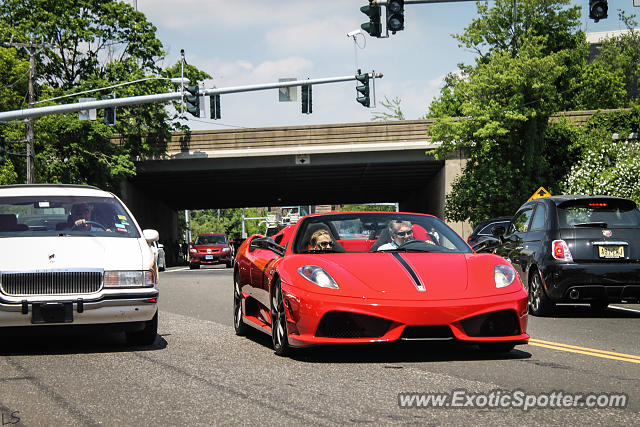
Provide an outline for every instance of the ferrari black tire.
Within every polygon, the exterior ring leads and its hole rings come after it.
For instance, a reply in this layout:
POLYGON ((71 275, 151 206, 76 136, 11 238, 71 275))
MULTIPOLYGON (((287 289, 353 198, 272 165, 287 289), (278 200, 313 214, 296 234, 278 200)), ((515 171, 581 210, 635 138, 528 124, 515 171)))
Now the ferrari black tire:
POLYGON ((239 271, 234 274, 234 329, 237 336, 243 336, 247 334, 249 327, 245 324, 243 320, 242 303, 243 303, 240 285, 239 271))
POLYGON ((506 342, 488 342, 479 344, 480 350, 487 352, 496 352, 505 353, 509 352, 515 348, 515 344, 506 342))
POLYGON ((126 339, 128 344, 134 346, 147 346, 152 345, 155 341, 157 335, 158 319, 158 313, 157 311, 152 319, 146 322, 144 327, 142 330, 133 332, 126 332, 126 339))
POLYGON ((200 268, 200 264, 196 264, 190 263, 189 266, 190 269, 198 269, 200 268))
POLYGON ((225 265, 226 265, 226 268, 231 268, 233 265, 233 261, 227 261, 225 265))
POLYGON ((605 311, 609 304, 607 301, 597 300, 599 301, 594 301, 590 302, 591 310, 595 313, 601 313, 605 311))
POLYGON ((535 316, 546 316, 551 314, 555 305, 547 296, 543 286, 539 271, 535 270, 532 274, 529 281, 528 298, 528 305, 529 313, 535 316))
POLYGON ((291 348, 289 345, 288 340, 287 323, 285 309, 280 280, 278 278, 273 287, 271 302, 271 323, 273 348, 278 356, 287 356, 291 354, 291 348))

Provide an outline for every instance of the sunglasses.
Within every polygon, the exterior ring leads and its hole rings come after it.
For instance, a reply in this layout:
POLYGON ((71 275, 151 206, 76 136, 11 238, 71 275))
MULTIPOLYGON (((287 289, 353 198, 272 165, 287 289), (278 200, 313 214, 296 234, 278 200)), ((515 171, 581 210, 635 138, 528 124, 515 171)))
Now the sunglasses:
POLYGON ((333 243, 330 241, 324 241, 322 242, 318 242, 319 246, 325 248, 329 248, 333 246, 333 243))
POLYGON ((394 234, 400 237, 403 237, 414 234, 412 230, 407 230, 409 231, 395 232, 394 234))

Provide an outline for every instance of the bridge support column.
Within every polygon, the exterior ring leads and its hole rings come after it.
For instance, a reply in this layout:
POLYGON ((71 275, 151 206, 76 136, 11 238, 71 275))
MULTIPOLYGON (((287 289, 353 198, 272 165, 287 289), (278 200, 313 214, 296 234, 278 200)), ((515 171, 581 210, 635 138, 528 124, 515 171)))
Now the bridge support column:
POLYGON ((121 184, 121 196, 123 201, 134 215, 142 229, 150 228, 155 229, 159 232, 160 237, 159 242, 164 245, 166 261, 168 265, 176 265, 178 260, 178 238, 177 234, 178 228, 178 219, 177 212, 165 204, 148 196, 148 193, 141 190, 131 183, 126 181, 121 184))
MULTIPOLYGON (((452 184, 455 180, 462 172, 467 160, 465 156, 459 155, 452 156, 445 160, 443 167, 440 170, 429 182, 425 182, 425 186, 400 202, 399 211, 426 213, 434 215, 444 220, 445 197, 451 192, 452 184)), ((447 221, 447 224, 455 231, 465 239, 471 234, 472 230, 471 224, 467 222, 455 222, 447 221)))

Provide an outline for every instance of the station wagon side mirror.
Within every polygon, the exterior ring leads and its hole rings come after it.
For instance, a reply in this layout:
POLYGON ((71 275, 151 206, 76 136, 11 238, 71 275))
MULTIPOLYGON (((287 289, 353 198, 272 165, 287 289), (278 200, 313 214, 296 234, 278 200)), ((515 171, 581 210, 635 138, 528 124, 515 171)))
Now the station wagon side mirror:
POLYGON ((143 231, 143 235, 148 244, 152 243, 150 242, 158 241, 159 239, 159 234, 157 230, 151 229, 144 229, 143 231))

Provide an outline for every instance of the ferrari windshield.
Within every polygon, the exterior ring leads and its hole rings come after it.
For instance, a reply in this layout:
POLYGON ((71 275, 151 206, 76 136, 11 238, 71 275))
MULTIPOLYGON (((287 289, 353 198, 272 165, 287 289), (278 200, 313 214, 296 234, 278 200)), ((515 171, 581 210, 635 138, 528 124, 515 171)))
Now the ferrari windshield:
POLYGON ((60 196, 42 196, 0 197, 0 237, 16 237, 58 235, 85 235, 111 237, 140 237, 139 232, 128 212, 118 200, 112 197, 60 196))
POLYGON ((439 252, 468 253, 472 251, 462 239, 442 221, 433 216, 416 214, 405 214, 393 212, 353 212, 312 216, 304 218, 300 224, 296 233, 293 250, 296 253, 327 253, 396 251, 415 252, 439 252))

